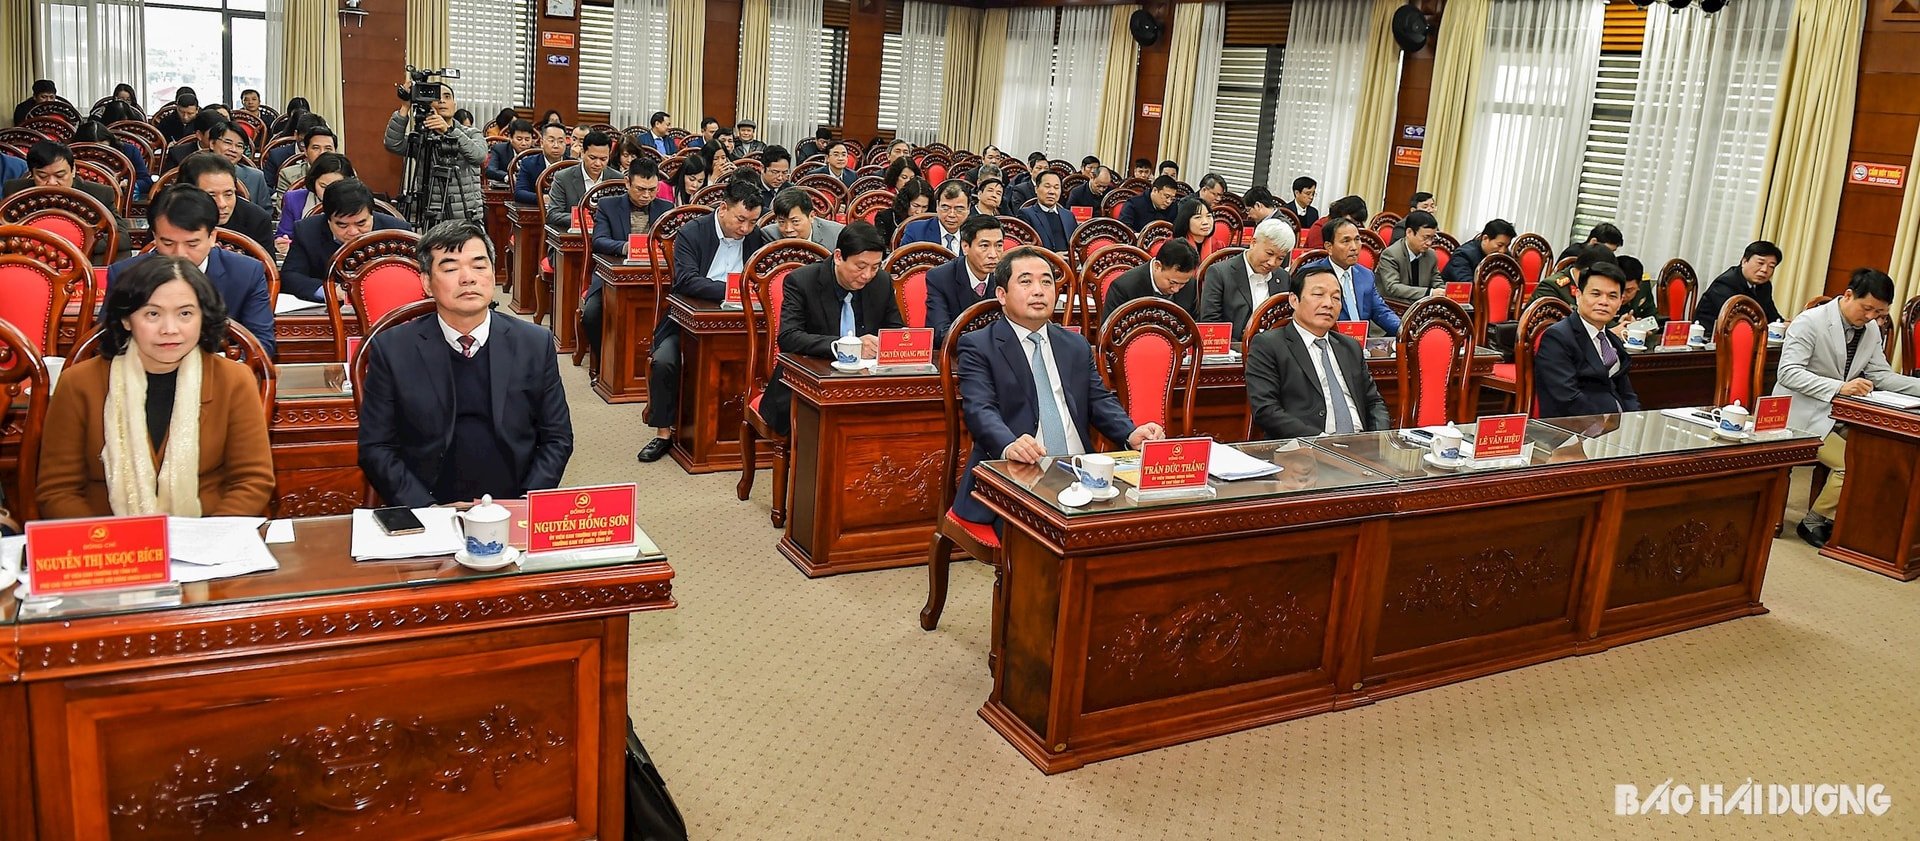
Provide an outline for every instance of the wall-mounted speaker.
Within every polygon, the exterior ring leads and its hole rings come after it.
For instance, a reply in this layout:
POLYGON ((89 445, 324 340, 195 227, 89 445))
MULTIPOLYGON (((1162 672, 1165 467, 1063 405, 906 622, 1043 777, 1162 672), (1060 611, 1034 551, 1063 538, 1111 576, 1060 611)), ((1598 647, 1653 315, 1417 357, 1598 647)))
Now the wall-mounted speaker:
POLYGON ((1411 4, 1402 7, 1395 12, 1392 21, 1392 35, 1405 52, 1417 52, 1426 45, 1430 30, 1426 16, 1411 4))
POLYGON ((1144 9, 1135 11, 1130 17, 1129 25, 1132 36, 1142 48, 1149 47, 1156 43, 1162 32, 1162 25, 1153 15, 1144 9))

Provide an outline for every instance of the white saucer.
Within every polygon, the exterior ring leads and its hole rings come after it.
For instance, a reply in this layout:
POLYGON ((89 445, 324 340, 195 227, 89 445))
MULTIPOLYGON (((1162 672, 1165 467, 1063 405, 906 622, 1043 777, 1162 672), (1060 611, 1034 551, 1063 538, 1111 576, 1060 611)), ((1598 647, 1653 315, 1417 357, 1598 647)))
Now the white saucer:
POLYGON ((1092 500, 1099 501, 1111 500, 1119 494, 1119 489, 1110 483, 1104 491, 1097 491, 1076 481, 1071 487, 1078 488, 1087 492, 1092 500))
POLYGON ((518 561, 521 553, 516 547, 508 546, 501 554, 497 560, 490 562, 483 562, 477 561, 464 549, 458 550, 455 554, 455 559, 463 566, 478 571, 492 571, 501 569, 518 561))
POLYGON ((859 361, 850 365, 839 361, 837 359, 830 362, 830 367, 837 371, 845 373, 859 373, 873 367, 864 360, 859 361))
POLYGON ((1712 429, 1713 434, 1721 438, 1736 441, 1742 441, 1750 439, 1754 437, 1754 433, 1749 431, 1744 430, 1737 432, 1730 432, 1723 429, 1716 425, 1712 429))
POLYGON ((1438 459, 1431 451, 1422 454, 1423 461, 1431 465, 1442 469, 1453 470, 1461 468, 1470 464, 1472 460, 1464 457, 1453 460, 1438 459))

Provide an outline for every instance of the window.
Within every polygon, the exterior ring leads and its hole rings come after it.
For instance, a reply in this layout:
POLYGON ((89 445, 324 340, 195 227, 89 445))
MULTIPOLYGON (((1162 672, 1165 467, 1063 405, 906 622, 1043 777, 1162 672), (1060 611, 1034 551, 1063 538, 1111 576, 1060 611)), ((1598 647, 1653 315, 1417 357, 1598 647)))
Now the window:
POLYGON ((612 79, 614 24, 614 13, 611 6, 581 5, 580 10, 580 27, 578 61, 579 84, 577 106, 580 112, 609 113, 612 109, 612 79))
POLYGON ((1213 139, 1206 171, 1222 175, 1230 184, 1248 187, 1268 182, 1275 125, 1278 89, 1284 51, 1283 47, 1227 46, 1222 51, 1213 125, 1213 139))
POLYGON ((203 104, 222 102, 237 107, 242 89, 263 90, 266 82, 266 47, 265 0, 165 0, 145 3, 143 15, 146 73, 143 102, 160 103, 172 100, 180 86, 193 87, 203 104))
POLYGON ((1616 221, 1621 195, 1621 185, 1641 57, 1637 54, 1603 54, 1600 59, 1592 110, 1582 162, 1571 241, 1580 242, 1597 223, 1616 221))
POLYGON ((878 128, 884 131, 897 129, 900 119, 903 55, 903 35, 887 32, 883 37, 883 51, 880 90, 878 108, 878 128))
POLYGON ((449 0, 448 48, 449 66, 461 71, 461 78, 453 83, 461 103, 484 121, 503 107, 529 106, 533 104, 533 0, 449 0))
POLYGON ((826 72, 826 84, 815 86, 813 109, 814 122, 819 125, 840 126, 842 114, 841 108, 844 98, 848 43, 848 36, 846 28, 826 27, 822 31, 822 58, 826 72))

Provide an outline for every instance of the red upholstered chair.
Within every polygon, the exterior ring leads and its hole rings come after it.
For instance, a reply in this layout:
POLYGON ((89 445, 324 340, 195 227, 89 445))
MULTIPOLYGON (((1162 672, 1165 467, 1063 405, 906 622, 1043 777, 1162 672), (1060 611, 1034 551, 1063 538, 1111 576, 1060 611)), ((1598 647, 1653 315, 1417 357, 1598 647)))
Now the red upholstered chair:
POLYGON ((24 127, 13 127, 0 130, 0 142, 21 149, 30 148, 33 144, 51 139, 42 132, 24 127))
POLYGON ((1301 222, 1298 214, 1286 207, 1276 207, 1273 216, 1280 219, 1291 227, 1294 231, 1297 241, 1301 232, 1301 222))
POLYGON ((1329 260, 1329 254, 1325 249, 1317 248, 1310 249, 1296 249, 1291 256, 1290 267, 1303 267, 1313 263, 1329 260))
POLYGON ((833 259, 829 251, 807 240, 785 239, 764 246, 747 259, 743 276, 743 296, 759 306, 745 308, 749 354, 748 374, 740 434, 742 469, 735 493, 740 500, 748 500, 755 477, 758 439, 769 441, 773 455, 773 483, 770 518, 773 527, 784 527, 788 501, 788 438, 773 432, 759 409, 778 352, 778 326, 784 297, 783 281, 796 268, 833 259))
POLYGON ((374 324, 391 311, 406 303, 427 298, 422 281, 422 272, 417 255, 418 235, 408 231, 380 230, 360 235, 342 245, 330 263, 327 283, 322 285, 334 334, 334 359, 345 360, 347 331, 341 300, 341 286, 345 287, 346 300, 352 305, 358 335, 366 336, 374 324))
POLYGON ((931 243, 914 243, 893 251, 883 265, 893 284, 897 307, 908 327, 919 328, 929 327, 926 280, 927 272, 954 259, 942 246, 931 243))
MULTIPOLYGON (((687 225, 697 222, 713 224, 709 219, 714 210, 703 205, 686 205, 669 210, 656 219, 648 240, 649 262, 654 277, 652 302, 657 319, 666 319, 668 311, 666 299, 671 290, 673 257, 677 232, 687 225)), ((650 342, 651 331, 645 331, 643 341, 650 342)))
POLYGON ((1044 247, 1037 231, 1021 217, 1007 215, 1002 215, 997 217, 1002 227, 1005 250, 1009 251, 1022 245, 1029 245, 1037 247, 1044 247))
MULTIPOLYGON (((625 193, 627 189, 626 179, 615 179, 591 186, 583 196, 580 204, 588 238, 587 253, 579 262, 579 278, 576 285, 581 302, 585 299, 591 287, 594 269, 591 239, 592 233, 591 228, 594 212, 600 202, 607 198, 625 193)), ((576 368, 582 364, 583 359, 589 359, 588 368, 591 380, 597 380, 600 369, 600 347, 589 347, 583 328, 583 306, 576 305, 574 309, 574 335, 578 338, 571 356, 571 362, 576 368)))
MULTIPOLYGON (((1291 324, 1294 316, 1296 301, 1294 293, 1287 292, 1272 296, 1255 307, 1241 336, 1243 351, 1262 332, 1291 324)), ((1254 440, 1256 435, 1249 405, 1243 408, 1245 416, 1243 440, 1254 440)))
MULTIPOLYGON (((929 545, 929 597, 919 617, 923 630, 936 630, 946 599, 950 565, 956 548, 996 569, 991 608, 996 619, 1004 609, 1001 596, 1004 561, 999 537, 991 526, 961 519, 952 511, 960 476, 972 447, 962 419, 956 369, 961 337, 1005 319, 998 300, 986 300, 972 306, 959 316, 940 347, 940 375, 945 423, 945 447, 937 478, 940 494, 938 510, 942 512, 929 545)), ((989 657, 991 671, 997 661, 1000 647, 1000 622, 993 621, 989 657)))
POLYGON ((1483 387, 1492 387, 1504 391, 1511 390, 1513 397, 1509 404, 1511 411, 1538 417, 1538 410, 1534 380, 1534 358, 1546 330, 1560 321, 1572 315, 1572 308, 1557 298, 1543 298, 1528 305, 1521 316, 1516 337, 1515 362, 1495 365, 1492 376, 1483 382, 1483 387))
POLYGON ((76 160, 74 170, 76 180, 106 187, 113 192, 114 200, 111 206, 117 214, 124 216, 128 213, 130 191, 107 166, 94 161, 76 160))
POLYGON ((104 253, 111 256, 118 253, 118 234, 112 211, 93 197, 76 189, 56 187, 31 187, 0 200, 0 224, 32 226, 54 234, 77 246, 83 254, 93 254, 97 242, 105 241, 104 253))
POLYGON ((1370 230, 1361 229, 1357 231, 1360 248, 1357 258, 1357 262, 1371 271, 1375 269, 1380 253, 1384 251, 1386 246, 1383 240, 1370 230))
POLYGON ((718 210, 724 203, 727 184, 711 184, 696 191, 692 197, 691 204, 711 210, 718 210))
POLYGON ((925 176, 930 185, 937 187, 943 183, 947 177, 948 167, 943 163, 932 163, 925 168, 925 176))
POLYGON ((1540 234, 1528 232, 1522 234, 1513 240, 1508 255, 1515 259, 1519 267, 1519 274, 1525 285, 1524 295, 1530 296, 1535 288, 1548 273, 1548 268, 1554 262, 1552 245, 1540 234))
POLYGON ((1483 259, 1475 271, 1471 300, 1473 307, 1473 340, 1476 345, 1486 345, 1490 325, 1515 320, 1519 312, 1524 292, 1519 264, 1514 258, 1504 254, 1490 254, 1483 259))
POLYGON ((1374 214, 1365 228, 1384 243, 1391 243, 1393 229, 1402 221, 1403 217, 1395 213, 1384 211, 1374 214))
POLYGON ((60 340, 62 316, 71 300, 79 299, 75 341, 91 330, 98 299, 91 269, 83 252, 67 240, 37 228, 19 225, 0 225, 0 319, 10 323, 42 355, 59 355, 63 346, 60 340))
POLYGON ((1734 295, 1724 304, 1714 330, 1716 349, 1716 386, 1713 405, 1725 405, 1736 402, 1750 409, 1755 406, 1762 391, 1767 352, 1765 312, 1755 300, 1745 295, 1734 295))
POLYGON ((1909 298, 1902 308, 1901 323, 1903 329, 1901 335, 1905 345, 1905 355, 1906 373, 1910 376, 1920 375, 1920 294, 1909 298))
POLYGON ((906 220, 898 220, 890 240, 890 249, 900 249, 905 230, 911 225, 922 220, 938 218, 932 213, 911 214, 906 220))
POLYGON ((1400 400, 1399 427, 1418 427, 1463 420, 1475 409, 1467 404, 1467 376, 1472 347, 1472 322, 1462 307, 1445 297, 1428 297, 1414 303, 1403 316, 1398 341, 1397 375, 1400 400))
POLYGON ((1436 253, 1436 262, 1435 271, 1436 275, 1444 271, 1451 257, 1451 253, 1460 247, 1457 239, 1443 232, 1436 232, 1430 246, 1436 253))
POLYGON ((1086 317, 1084 311, 1085 299, 1078 274, 1074 272, 1063 256, 1051 251, 1036 247, 1037 253, 1048 262, 1056 282, 1056 293, 1060 302, 1056 307, 1053 322, 1067 328, 1081 330, 1091 343, 1094 334, 1081 327, 1086 317))
POLYGON ((1111 246, 1093 254, 1080 272, 1081 297, 1092 299, 1083 303, 1082 328, 1090 337, 1106 319, 1104 300, 1109 286, 1122 274, 1152 259, 1147 252, 1137 247, 1123 244, 1111 246))
POLYGON ((63 143, 71 139, 75 130, 74 124, 65 119, 52 116, 29 117, 21 124, 20 128, 36 131, 50 139, 63 143))
MULTIPOLYGON (((1184 437, 1192 433, 1201 348, 1198 330, 1191 316, 1181 307, 1162 298, 1140 298, 1124 304, 1107 319, 1099 331, 1099 359, 1103 377, 1111 386, 1131 419, 1137 424, 1152 422, 1162 424, 1170 437, 1184 437)), ((1113 442, 1124 447, 1126 442, 1113 442)))
POLYGON ((1656 280, 1655 293, 1661 313, 1671 320, 1692 320, 1699 292, 1697 275, 1693 267, 1683 259, 1675 258, 1667 262, 1660 270, 1656 280))
POLYGON ((81 114, 72 103, 63 97, 57 97, 51 101, 33 104, 28 110, 26 115, 29 119, 45 116, 54 116, 71 126, 77 126, 81 120, 81 114))
MULTIPOLYGON (((111 174, 113 180, 105 183, 111 183, 120 189, 124 206, 127 195, 131 194, 137 174, 134 164, 122 149, 105 143, 93 142, 69 144, 77 162, 93 163, 103 168, 111 174)), ((123 206, 119 210, 124 215, 127 208, 123 206)))
MULTIPOLYGON (((369 357, 367 349, 373 347, 377 338, 395 327, 436 312, 435 302, 431 299, 422 299, 407 303, 395 308, 373 323, 372 327, 366 332, 362 341, 362 348, 348 367, 348 372, 357 414, 359 413, 365 389, 364 384, 369 357)), ((367 506, 376 506, 380 501, 370 482, 365 482, 363 493, 367 506)))
POLYGON ((1134 186, 1126 181, 1109 189, 1107 193, 1101 197, 1100 211, 1098 215, 1108 217, 1117 218, 1120 207, 1128 201, 1144 192, 1144 187, 1134 186))
POLYGON ((1163 220, 1155 220, 1144 226, 1138 234, 1136 244, 1150 254, 1155 254, 1162 243, 1173 238, 1175 233, 1172 224, 1163 220))
POLYGON ((851 194, 856 197, 863 193, 877 191, 890 192, 884 179, 878 173, 858 176, 850 187, 851 194))
POLYGON ((859 220, 872 224, 878 214, 892 205, 895 195, 891 192, 883 189, 859 193, 853 199, 850 205, 849 220, 859 220))
MULTIPOLYGON (((38 518, 36 495, 39 451, 51 388, 39 342, 19 327, 0 316, 0 399, 0 436, 16 438, 18 464, 12 482, 6 483, 4 489, 13 514, 21 524, 38 518)), ((0 292, 11 294, 5 287, 9 265, 0 256, 0 292)), ((7 309, 6 294, 0 294, 0 311, 7 309)))
POLYGON ((1226 198, 1234 198, 1231 204, 1224 200, 1212 210, 1216 222, 1213 236, 1210 240, 1215 250, 1226 247, 1242 245, 1247 232, 1245 212, 1238 207, 1238 199, 1228 194, 1226 198))
MULTIPOLYGON (((247 366, 256 378, 262 403, 267 415, 271 419, 277 399, 277 368, 255 336, 237 321, 229 320, 222 355, 247 366)), ((75 364, 99 354, 105 330, 97 327, 79 341, 69 354, 68 365, 75 364)))
POLYGON ((1070 194, 1073 189, 1088 182, 1088 179, 1082 174, 1076 171, 1062 176, 1062 188, 1061 195, 1064 197, 1070 194))
POLYGON ((1076 267, 1084 267, 1092 254, 1111 246, 1132 243, 1135 238, 1134 232, 1119 221, 1107 217, 1095 216, 1077 226, 1069 236, 1069 258, 1076 267))

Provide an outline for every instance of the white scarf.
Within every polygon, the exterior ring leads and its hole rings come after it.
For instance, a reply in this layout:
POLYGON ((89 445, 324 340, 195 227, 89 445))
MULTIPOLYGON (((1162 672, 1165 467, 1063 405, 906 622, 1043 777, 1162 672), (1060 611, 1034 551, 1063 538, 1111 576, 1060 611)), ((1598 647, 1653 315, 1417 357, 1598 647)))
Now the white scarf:
POLYGON ((165 451, 156 472, 146 418, 147 374, 138 347, 130 340, 124 352, 110 363, 108 393, 104 413, 105 443, 103 455, 111 511, 121 516, 163 513, 185 517, 199 517, 202 513, 198 492, 199 476, 199 409, 202 387, 202 351, 196 346, 180 363, 165 451))

